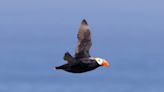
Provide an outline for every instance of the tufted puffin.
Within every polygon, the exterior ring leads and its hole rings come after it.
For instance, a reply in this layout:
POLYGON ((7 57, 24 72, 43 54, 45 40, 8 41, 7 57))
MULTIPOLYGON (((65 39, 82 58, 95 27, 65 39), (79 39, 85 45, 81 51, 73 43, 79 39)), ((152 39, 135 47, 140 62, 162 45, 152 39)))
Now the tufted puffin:
POLYGON ((74 73, 81 73, 93 70, 101 66, 106 67, 110 66, 109 65, 109 62, 106 60, 101 58, 95 57, 91 57, 89 53, 89 51, 92 45, 91 36, 91 32, 90 32, 88 24, 86 20, 84 19, 83 19, 80 25, 79 31, 77 36, 78 40, 78 43, 76 51, 74 56, 73 56, 68 52, 66 52, 64 56, 64 60, 68 62, 67 63, 63 65, 56 67, 54 68, 58 70, 59 69, 69 72, 74 73))

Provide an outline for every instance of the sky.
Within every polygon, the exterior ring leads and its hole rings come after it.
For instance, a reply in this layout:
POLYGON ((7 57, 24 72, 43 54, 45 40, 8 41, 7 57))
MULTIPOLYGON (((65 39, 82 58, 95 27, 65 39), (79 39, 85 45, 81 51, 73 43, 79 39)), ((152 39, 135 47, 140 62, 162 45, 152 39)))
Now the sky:
POLYGON ((164 51, 164 25, 164 11, 163 0, 89 0, 68 0, 70 1, 62 0, 1 0, 0 3, 0 92, 71 92, 84 91, 88 92, 92 91, 97 92, 104 92, 108 91, 115 92, 164 92, 164 76, 163 72, 164 58, 163 59, 164 51), (73 74, 62 71, 56 71, 52 70, 52 66, 57 66, 66 63, 63 59, 64 53, 68 51, 73 55, 75 51, 77 43, 77 33, 82 19, 86 19, 88 21, 92 35, 92 40, 93 44, 90 52, 92 56, 104 58, 110 61, 111 65, 109 68, 99 68, 93 71, 82 74, 73 74))

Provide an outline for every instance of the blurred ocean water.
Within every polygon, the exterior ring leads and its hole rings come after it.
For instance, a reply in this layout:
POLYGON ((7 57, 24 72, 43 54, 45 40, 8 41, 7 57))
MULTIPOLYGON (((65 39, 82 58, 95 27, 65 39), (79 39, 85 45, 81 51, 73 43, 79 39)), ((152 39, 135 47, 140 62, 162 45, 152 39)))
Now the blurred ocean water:
POLYGON ((89 91, 99 92, 164 92, 164 75, 163 71, 164 59, 163 57, 164 53, 164 48, 163 36, 164 32, 163 1, 158 0, 156 1, 140 0, 135 2, 126 0, 124 3, 120 0, 114 1, 102 0, 104 1, 94 1, 78 2, 74 0, 67 2, 63 0, 59 1, 51 1, 53 0, 44 1, 33 0, 26 1, 15 0, 17 1, 1 1, 0 6, 1 15, 0 16, 0 92, 78 92, 91 92, 89 91), (68 51, 72 54, 74 54, 77 42, 76 34, 77 34, 80 22, 83 18, 87 18, 92 34, 93 45, 90 52, 92 56, 98 56, 109 60, 112 65, 108 68, 103 68, 101 67, 93 71, 81 74, 73 74, 62 71, 54 71, 51 67, 66 63, 63 59, 64 52, 68 51))

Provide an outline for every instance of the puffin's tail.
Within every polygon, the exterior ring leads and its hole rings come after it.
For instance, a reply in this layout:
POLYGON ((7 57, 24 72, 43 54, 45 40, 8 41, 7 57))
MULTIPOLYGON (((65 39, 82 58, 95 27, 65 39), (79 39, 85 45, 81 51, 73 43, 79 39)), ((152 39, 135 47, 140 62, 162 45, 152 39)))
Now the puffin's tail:
POLYGON ((53 67, 53 70, 63 69, 60 67, 61 66, 57 67, 53 67))
POLYGON ((55 70, 62 69, 66 69, 68 65, 66 64, 60 66, 54 67, 55 70))
POLYGON ((60 67, 55 67, 55 69, 63 69, 60 67))

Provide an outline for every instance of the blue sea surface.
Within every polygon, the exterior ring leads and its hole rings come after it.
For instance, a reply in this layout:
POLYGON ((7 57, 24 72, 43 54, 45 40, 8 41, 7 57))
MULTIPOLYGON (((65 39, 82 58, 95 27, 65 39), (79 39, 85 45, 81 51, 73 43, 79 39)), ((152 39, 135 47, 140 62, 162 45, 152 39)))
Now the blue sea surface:
POLYGON ((18 0, 6 0, 4 1, 0 1, 0 92, 164 92, 164 72, 163 74, 164 66, 164 35, 164 17, 163 5, 164 1, 160 0, 139 0, 135 1, 125 0, 115 0, 89 1, 85 0, 81 1, 73 0, 66 1, 62 0, 30 0, 26 1, 18 0), (80 74, 67 73, 67 72, 60 70, 53 70, 53 66, 57 66, 67 63, 63 59, 64 53, 68 51, 73 55, 75 51, 77 43, 77 33, 82 19, 86 19, 88 21, 92 34, 92 38, 93 44, 90 52, 92 56, 104 58, 110 61, 110 67, 107 68, 101 67, 93 71, 80 74))

